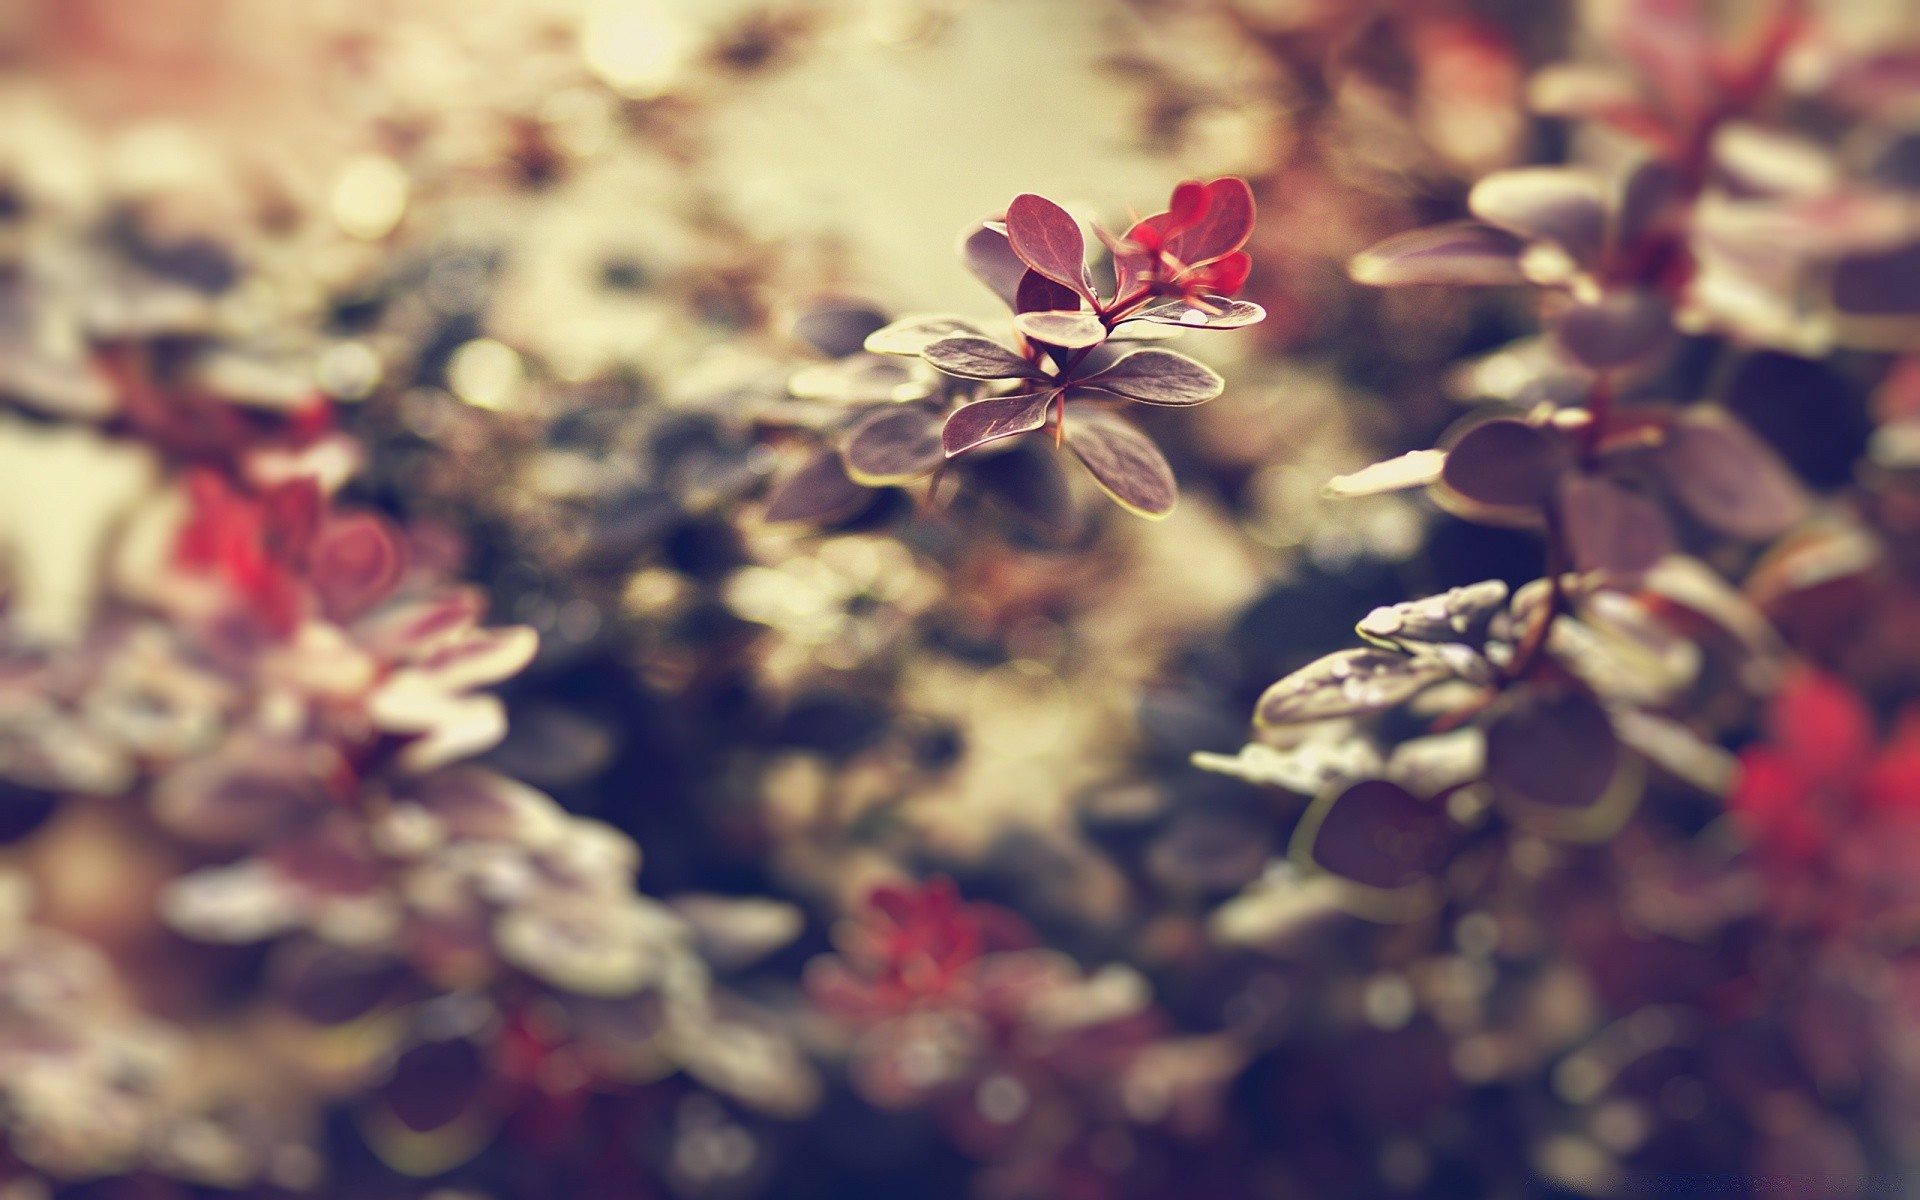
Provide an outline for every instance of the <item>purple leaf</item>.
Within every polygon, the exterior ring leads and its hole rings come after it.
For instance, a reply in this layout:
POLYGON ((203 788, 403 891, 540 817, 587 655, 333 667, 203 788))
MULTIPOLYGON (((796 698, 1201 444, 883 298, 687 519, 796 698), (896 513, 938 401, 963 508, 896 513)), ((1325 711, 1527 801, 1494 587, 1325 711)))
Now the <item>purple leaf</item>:
POLYGON ((1015 252, 1028 267, 1071 290, 1092 304, 1094 298, 1086 280, 1084 237, 1075 219, 1052 200, 1030 193, 1022 193, 1009 206, 1006 219, 1009 239, 1015 252))
POLYGON ((964 405, 948 415, 942 430, 941 439, 945 455, 952 457, 983 444, 1039 429, 1046 423, 1048 410, 1058 395, 1057 388, 1038 392, 981 400, 964 405))
POLYGON ((403 1125, 418 1134, 441 1129, 466 1114, 477 1102, 489 1076, 482 1050, 469 1038, 459 1037, 417 1043, 399 1055, 391 1078, 381 1087, 381 1095, 392 1113, 403 1125))
POLYGON ((1323 657, 1269 686, 1256 705, 1256 722, 1272 726, 1371 714, 1399 706, 1430 685, 1455 676, 1452 668, 1436 657, 1416 656, 1370 648, 1342 650, 1323 657))
POLYGON ((1607 478, 1568 472, 1562 479, 1560 494, 1561 519, 1576 571, 1605 571, 1617 576, 1639 576, 1676 548, 1665 514, 1652 501, 1607 478))
POLYGON ((1235 329, 1255 324, 1265 319, 1266 312, 1260 305, 1242 300, 1211 297, 1207 301, 1215 311, 1209 312, 1193 307, 1184 301, 1175 301, 1149 306, 1120 323, 1124 326, 1135 321, 1197 329, 1235 329))
POLYGON ((839 454, 830 448, 817 452, 796 471, 774 487, 763 512, 763 520, 769 523, 803 522, 825 524, 850 516, 869 500, 871 493, 848 477, 839 454))
POLYGON ((869 306, 845 303, 820 305, 800 315, 794 322, 794 334, 830 358, 841 358, 861 351, 866 338, 887 324, 887 317, 869 306))
POLYGON ((1047 311, 1078 311, 1081 307, 1081 297, 1077 292, 1061 285, 1036 271, 1029 269, 1022 276, 1018 287, 1014 306, 1016 313, 1047 311))
POLYGON ((1156 445, 1132 425, 1102 410, 1075 405, 1066 424, 1065 440, 1102 489, 1125 509, 1145 517, 1159 519, 1171 514, 1177 499, 1177 485, 1172 471, 1156 445))
POLYGON ((1101 344, 1107 337, 1107 329, 1098 318, 1089 312, 1069 311, 1024 312, 1014 317, 1014 324, 1022 333, 1037 341, 1064 348, 1081 348, 1101 344))
POLYGON ((1041 534, 1054 539, 1071 537, 1076 525, 1071 493, 1058 455, 1038 444, 1027 443, 996 454, 985 456, 968 467, 970 476, 988 497, 1041 534))
POLYGON ((1004 228, 996 224, 975 226, 962 241, 962 254, 968 268, 1011 309, 1015 307, 1019 283, 1028 268, 1014 251, 1004 228))
POLYGON ((1635 290, 1615 290, 1595 302, 1574 302, 1557 314, 1552 325, 1559 346, 1579 364, 1596 371, 1604 371, 1643 361, 1664 350, 1672 340, 1671 309, 1663 299, 1652 293, 1635 290))
POLYGON ((985 331, 970 319, 942 314, 918 314, 905 317, 871 333, 865 339, 864 348, 868 353, 917 356, 932 342, 954 335, 986 336, 985 331))
POLYGON ((1470 428, 1449 451, 1440 482, 1457 494, 1476 503, 1501 507, 1542 508, 1554 497, 1560 475, 1573 465, 1572 449, 1563 435, 1511 418, 1495 418, 1470 428))
POLYGON ((1620 754, 1610 720, 1597 699, 1583 691, 1569 691, 1553 696, 1527 695, 1493 722, 1486 732, 1486 779, 1498 789, 1530 802, 1555 808, 1585 808, 1599 800, 1614 777, 1620 754))
POLYGON ((970 379, 1042 378, 1043 374, 1037 366, 1013 351, 988 338, 966 335, 958 335, 931 342, 922 352, 924 359, 931 365, 948 374, 970 379))
POLYGON ((1423 285, 1490 286, 1521 284, 1527 281, 1520 267, 1521 242, 1506 232, 1473 222, 1459 222, 1397 234, 1356 255, 1348 264, 1348 275, 1358 283, 1379 287, 1423 285))
POLYGON ((1674 498, 1704 524, 1737 538, 1760 541, 1774 538, 1805 518, 1811 505, 1805 487, 1770 446, 1735 416, 1718 407, 1702 406, 1684 411, 1672 426, 1656 461, 1674 498))
POLYGON ((932 474, 945 460, 941 441, 942 415, 919 405, 882 408, 858 422, 850 431, 842 446, 842 455, 847 473, 854 482, 870 487, 891 486, 910 482, 932 474))
POLYGON ((1852 255, 1839 261, 1833 270, 1833 304, 1843 313, 1851 316, 1910 317, 1920 312, 1920 243, 1894 250, 1852 255))
POLYGON ((1457 838, 1442 806, 1422 800, 1393 782, 1376 779, 1359 781, 1338 794, 1303 822, 1302 836, 1309 837, 1307 855, 1314 864, 1335 875, 1376 889, 1393 890, 1416 885, 1444 867, 1457 838))
POLYGON ((1080 386, 1096 388, 1147 403, 1175 406, 1198 404, 1218 396, 1225 387, 1225 380, 1210 368, 1181 354, 1161 349, 1146 349, 1127 355, 1105 369, 1077 381, 1080 386))
POLYGON ((1589 266, 1598 258, 1606 232, 1607 217, 1605 201, 1598 179, 1579 169, 1556 167, 1531 167, 1501 171, 1483 178, 1469 193, 1468 206, 1477 218, 1531 240, 1547 240, 1558 244, 1577 262, 1589 266))

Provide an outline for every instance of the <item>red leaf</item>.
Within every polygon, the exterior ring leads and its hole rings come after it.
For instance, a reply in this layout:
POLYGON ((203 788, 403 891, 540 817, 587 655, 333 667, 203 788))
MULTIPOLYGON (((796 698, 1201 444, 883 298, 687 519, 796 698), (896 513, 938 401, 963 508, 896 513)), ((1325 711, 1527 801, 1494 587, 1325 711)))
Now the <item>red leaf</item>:
POLYGON ((1081 308, 1080 294, 1057 283, 1036 271, 1029 269, 1022 275, 1016 294, 1014 308, 1017 313, 1048 311, 1077 311, 1081 308))
POLYGON ((1078 224, 1065 210, 1050 200, 1032 193, 1023 193, 1014 199, 1007 212, 1008 237, 1015 252, 1030 268, 1070 289, 1092 304, 1095 300, 1086 280, 1084 239, 1078 224))
POLYGON ((1250 237, 1255 223, 1255 203, 1249 184, 1237 177, 1223 177, 1206 184, 1206 201, 1202 214, 1189 228, 1172 236, 1170 248, 1174 255, 1190 265, 1206 263, 1238 251, 1250 237))
POLYGON ((365 613, 390 593, 405 569, 401 542, 385 521, 367 512, 331 519, 313 547, 310 574, 323 610, 330 620, 343 623, 365 613))

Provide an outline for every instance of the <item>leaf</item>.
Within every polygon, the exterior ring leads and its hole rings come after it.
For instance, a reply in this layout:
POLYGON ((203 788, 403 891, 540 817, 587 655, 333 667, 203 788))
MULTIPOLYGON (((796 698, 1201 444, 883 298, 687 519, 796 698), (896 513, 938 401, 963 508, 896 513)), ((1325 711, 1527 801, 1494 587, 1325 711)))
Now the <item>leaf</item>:
POLYGON ((886 316, 870 306, 847 303, 831 303, 817 306, 797 317, 794 323, 794 334, 830 358, 842 358, 860 352, 866 339, 887 324, 886 316))
POLYGON ((944 314, 915 314, 904 317, 869 334, 865 339, 864 348, 869 353, 894 355, 919 356, 929 343, 954 335, 986 336, 985 331, 976 323, 968 318, 944 314))
POLYGON ((1014 446, 1005 452, 989 455, 968 464, 969 476, 989 500, 1015 516, 1037 534, 1049 539, 1063 540, 1072 536, 1077 525, 1076 512, 1060 458, 1046 447, 1030 444, 1014 446))
POLYGON ((848 477, 838 453, 830 448, 816 452, 796 471, 774 487, 766 503, 762 519, 769 523, 803 522, 820 524, 831 523, 851 515, 871 499, 871 493, 848 477))
POLYGON ((1004 227, 983 224, 975 226, 963 239, 961 251, 968 268, 1011 309, 1015 308, 1019 283, 1028 268, 1014 252, 1004 227))
POLYGON ((1120 324, 1144 322, 1198 329, 1232 329, 1253 325, 1265 319, 1267 312, 1259 305, 1248 301, 1210 296, 1207 301, 1215 311, 1208 312, 1181 301, 1158 304, 1141 310, 1120 324))
POLYGON ((1014 324, 1021 332, 1038 341, 1063 348, 1081 348, 1101 344, 1107 337, 1106 327, 1096 316, 1087 312, 1046 311, 1022 313, 1014 317, 1014 324))
POLYGON ((1455 676, 1455 671, 1438 657, 1397 653, 1379 649, 1361 648, 1335 652, 1307 665, 1270 686, 1256 704, 1256 723, 1271 726, 1374 714, 1399 706, 1430 685, 1455 676))
POLYGON ((1082 405, 1073 407, 1066 425, 1065 441, 1104 491, 1124 508, 1146 518, 1159 519, 1171 514, 1177 500, 1177 485, 1173 472, 1156 445, 1144 434, 1130 424, 1107 412, 1082 405))
POLYGON ((960 335, 940 339, 927 345, 922 354, 928 363, 948 374, 971 379, 1042 378, 1043 374, 1037 366, 1013 351, 988 338, 968 335, 960 335))
POLYGON ((1006 219, 1009 240, 1015 252, 1028 267, 1071 290, 1093 305, 1094 298, 1086 280, 1084 237, 1077 222, 1055 202, 1034 194, 1024 193, 1015 198, 1009 206, 1006 219))
POLYGON ((1191 264, 1208 263, 1238 251, 1251 235, 1256 219, 1255 202, 1249 184, 1243 179, 1229 175, 1206 184, 1199 218, 1192 226, 1174 238, 1173 250, 1182 261, 1191 264))
POLYGON ((1561 246, 1577 263, 1590 266, 1597 258, 1606 235, 1606 201, 1598 178, 1587 171, 1562 167, 1530 167, 1499 171, 1480 180, 1469 193, 1468 208, 1482 220, 1530 240, 1548 240, 1561 246))
POLYGON ((1471 427, 1448 452, 1440 481, 1457 494, 1475 502, 1500 507, 1542 508, 1553 498, 1559 478, 1573 463, 1573 451, 1564 436, 1513 418, 1496 418, 1471 427))
POLYGON ((405 568, 401 542, 385 521, 367 512, 330 519, 312 547, 309 570, 327 618, 337 623, 348 622, 372 608, 393 590, 405 568))
POLYGON ((1425 486, 1438 480, 1448 456, 1446 450, 1426 449, 1410 451, 1391 459, 1372 464, 1356 472, 1336 476, 1325 485, 1322 493, 1331 498, 1356 498, 1425 486))
POLYGON ((952 457, 986 443, 1039 429, 1045 424, 1049 408, 1059 394, 1057 388, 1043 391, 976 401, 962 406, 947 416, 942 430, 941 439, 945 455, 952 457))
POLYGON ((848 476, 855 482, 870 488, 905 484, 929 475, 939 468, 945 457, 941 441, 942 415, 921 406, 884 407, 862 419, 849 432, 840 448, 848 476))
POLYGON ((1374 642, 1395 643, 1407 640, 1430 643, 1479 640, 1493 616, 1504 609, 1509 595, 1508 585, 1498 579, 1451 589, 1442 594, 1373 609, 1355 628, 1364 637, 1374 642))
POLYGON ((1308 740, 1285 749, 1259 743, 1248 744, 1234 755, 1196 752, 1190 758, 1197 769, 1239 778, 1253 784, 1279 787, 1306 796, 1318 795, 1327 786, 1377 773, 1384 765, 1377 749, 1366 739, 1343 729, 1337 738, 1308 740))
POLYGON ((1205 365, 1176 352, 1160 349, 1145 349, 1127 355, 1102 371, 1077 381, 1079 386, 1096 388, 1147 403, 1175 406, 1198 404, 1218 396, 1226 386, 1223 377, 1205 365))
POLYGON ((1314 865, 1336 876, 1382 891, 1396 891, 1423 883, 1444 867, 1458 838, 1441 805, 1420 799, 1393 782, 1373 778, 1322 796, 1303 818, 1294 838, 1299 853, 1314 865))
POLYGON ((1612 713, 1613 728, 1620 741, 1682 781, 1710 795, 1723 796, 1729 791, 1738 770, 1738 761, 1723 748, 1708 741, 1674 720, 1627 707, 1612 713))
POLYGON ((1596 302, 1574 302, 1553 317, 1552 327, 1558 345, 1577 362, 1593 371, 1605 371, 1644 361, 1664 350, 1672 341, 1672 311, 1666 301, 1653 293, 1627 289, 1607 293, 1596 302))
POLYGON ((1562 479, 1560 497, 1561 519, 1576 571, 1598 570, 1625 577, 1639 576, 1675 549, 1672 532, 1662 511, 1645 497, 1609 479, 1569 472, 1562 479))
POLYGON ((1348 276, 1358 283, 1378 287, 1425 285, 1485 286, 1513 285, 1527 282, 1520 266, 1521 243, 1507 232, 1474 222, 1458 222, 1406 232, 1390 237, 1355 256, 1348 264, 1348 276))
POLYGON ((1016 294, 1014 308, 1016 313, 1043 311, 1078 311, 1081 307, 1081 299, 1078 293, 1057 283, 1036 271, 1029 269, 1022 275, 1016 294))
POLYGON ((938 385, 938 376, 922 362, 878 355, 860 354, 848 358, 804 367, 794 372, 788 382, 788 390, 795 398, 855 404, 914 401, 930 396, 938 385))
POLYGON ((1673 497, 1704 524, 1736 538, 1765 541, 1778 536, 1808 516, 1811 501, 1804 486, 1773 448, 1736 417, 1718 406, 1697 406, 1679 414, 1655 460, 1673 497))
POLYGON ((1528 802, 1560 810, 1591 807, 1605 794, 1619 764, 1620 752, 1608 715, 1597 699, 1585 691, 1570 690, 1553 695, 1524 694, 1486 730, 1486 776, 1489 783, 1528 802))
POLYGON ((1910 317, 1920 314, 1920 242, 1893 250, 1856 254, 1841 259, 1834 267, 1832 301, 1841 313, 1853 316, 1910 317))

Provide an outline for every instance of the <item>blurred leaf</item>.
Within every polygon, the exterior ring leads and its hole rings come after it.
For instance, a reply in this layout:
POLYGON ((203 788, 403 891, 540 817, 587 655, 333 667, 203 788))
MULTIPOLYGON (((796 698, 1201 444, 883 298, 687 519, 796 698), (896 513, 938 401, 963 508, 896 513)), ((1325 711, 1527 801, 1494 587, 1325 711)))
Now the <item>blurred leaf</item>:
POLYGON ((1521 243, 1508 233, 1473 222, 1458 222, 1406 232, 1386 239, 1355 256, 1348 264, 1348 275, 1358 283, 1378 287, 1425 285, 1491 286, 1523 284, 1527 281, 1520 267, 1521 243))
POLYGON ((885 402, 903 402, 927 398, 937 388, 938 376, 923 363, 913 360, 878 355, 860 354, 848 358, 801 368, 788 379, 788 390, 796 398, 858 404, 885 402))
POLYGON ((1912 317, 1920 314, 1920 242, 1894 250, 1851 255, 1840 260, 1833 269, 1833 303, 1841 312, 1851 316, 1912 317))
POLYGON ((330 519, 311 550, 310 569, 324 614, 337 624, 351 621, 385 598, 397 584, 405 568, 401 541, 385 521, 369 513, 357 513, 330 519))
POLYGON ((1066 348, 1080 348, 1098 345, 1107 338, 1107 329, 1095 315, 1085 312, 1044 311, 1022 313, 1015 317, 1014 323, 1021 332, 1038 341, 1066 348))
POLYGON ((949 336, 930 343, 922 351, 926 361, 938 369, 949 374, 966 378, 990 380, 1008 378, 1041 379, 1042 373, 1036 365, 1011 350, 987 338, 967 335, 949 336))
POLYGON ((1652 501, 1608 478, 1569 472, 1561 480, 1560 508, 1562 525, 1576 571, 1600 570, 1624 577, 1638 576, 1676 547, 1665 515, 1652 501))
POLYGON ((1478 218, 1529 240, 1547 239, 1559 245, 1577 262, 1586 266, 1596 262, 1605 237, 1607 220, 1604 192, 1597 177, 1581 169, 1562 167, 1529 167, 1499 171, 1480 180, 1469 193, 1468 206, 1478 218))
POLYGON ((1130 353, 1099 373, 1079 379, 1077 385, 1097 388, 1147 403, 1175 406, 1197 404, 1216 397, 1224 390, 1225 380, 1209 367, 1176 352, 1160 349, 1147 349, 1130 353))
POLYGON ((1804 486, 1774 450, 1740 420, 1718 406, 1695 406, 1680 413, 1655 460, 1673 497, 1703 523, 1725 534, 1748 540, 1767 540, 1778 536, 1806 517, 1812 504, 1804 486))
POLYGON ((1057 389, 988 399, 966 404, 946 416, 941 438, 945 455, 951 457, 983 444, 1038 429, 1045 425, 1049 408, 1059 394, 1057 389))
POLYGON ((1574 454, 1565 436, 1513 418, 1496 418, 1471 427, 1448 452, 1440 479, 1447 487, 1469 500, 1497 507, 1541 509, 1552 500, 1561 474, 1572 466, 1574 454))
POLYGON ((1427 643, 1468 641, 1477 643, 1483 637, 1488 622, 1505 608, 1510 589, 1503 581, 1493 580, 1451 589, 1437 596, 1375 608, 1355 626, 1361 636, 1377 643, 1396 644, 1408 640, 1427 643))
POLYGON ((1028 267, 1013 250, 1005 229, 994 225, 983 224, 976 227, 962 240, 962 254, 968 268, 1011 309, 1016 307, 1018 286, 1028 267))
POLYGON ((913 356, 918 356, 932 342, 956 335, 987 336, 977 323, 965 317, 942 314, 917 314, 907 316, 869 334, 865 339, 864 348, 868 353, 913 356))
POLYGON ((1442 805, 1419 799, 1398 784, 1373 778, 1324 794, 1303 817, 1294 837, 1295 853, 1318 868, 1369 888, 1392 892, 1418 885, 1443 868, 1458 838, 1442 805))
POLYGON ((848 476, 839 453, 829 448, 817 451, 796 471, 774 486, 763 511, 763 520, 770 523, 802 522, 829 523, 851 515, 871 500, 871 493, 848 476))
POLYGON ((1559 347, 1577 362, 1594 371, 1605 371, 1644 361, 1664 350, 1672 341, 1671 309, 1663 299, 1651 293, 1630 289, 1615 289, 1593 302, 1575 301, 1553 317, 1552 328, 1559 347))
POLYGON ((1009 240, 1015 252, 1027 266, 1078 294, 1091 305, 1095 300, 1086 281, 1084 237, 1077 222, 1063 209, 1051 200, 1031 193, 1022 193, 1009 204, 1006 220, 1009 240))
POLYGON ((1192 755, 1191 762, 1198 769, 1230 776, 1259 785, 1280 787, 1307 797, 1317 795, 1329 785, 1379 773, 1384 764, 1378 751, 1369 740, 1343 728, 1330 737, 1310 737, 1296 745, 1282 748, 1258 743, 1249 744, 1233 755, 1199 752, 1192 755))
POLYGON ((1063 540, 1071 536, 1077 523, 1071 492, 1059 456, 1039 445, 1022 444, 1000 453, 983 456, 966 464, 969 474, 985 495, 1033 530, 1048 539, 1063 540))
POLYGON ((885 407, 860 420, 849 432, 841 447, 846 472, 854 482, 869 487, 895 486, 926 477, 939 468, 945 457, 941 441, 942 415, 923 406, 885 407))
POLYGON ((1553 695, 1521 694, 1486 730, 1486 775, 1489 783, 1524 800, 1550 808, 1575 809, 1590 807, 1602 797, 1615 775, 1621 753, 1610 720, 1602 705, 1585 690, 1568 690, 1553 695))
POLYGON ((1066 426, 1065 441, 1085 465, 1097 484, 1124 508, 1141 516, 1156 519, 1170 515, 1177 501, 1177 485, 1173 472, 1156 445, 1144 434, 1130 424, 1102 410, 1076 405, 1066 426))
POLYGON ((1441 659, 1426 655, 1409 655, 1377 649, 1364 648, 1338 651, 1313 662, 1270 686, 1256 705, 1256 722, 1271 726, 1377 713, 1400 705, 1430 685, 1455 676, 1455 671, 1441 659))
POLYGON ((1359 471, 1333 477, 1325 486, 1324 494, 1331 498, 1356 498, 1425 486, 1439 480, 1448 457, 1446 451, 1437 449, 1408 451, 1394 458, 1373 464, 1359 471))
POLYGON ((828 357, 838 359, 860 352, 866 339, 887 324, 886 316, 869 305, 842 303, 817 306, 802 314, 794 321, 794 334, 828 357))

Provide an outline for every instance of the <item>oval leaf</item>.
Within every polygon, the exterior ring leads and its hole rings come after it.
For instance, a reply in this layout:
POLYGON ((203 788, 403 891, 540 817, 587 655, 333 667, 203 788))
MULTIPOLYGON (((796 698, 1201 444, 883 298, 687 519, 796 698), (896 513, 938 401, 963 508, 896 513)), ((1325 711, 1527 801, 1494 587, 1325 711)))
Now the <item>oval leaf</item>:
POLYGON ((966 404, 947 416, 940 436, 944 452, 950 458, 983 444, 1039 429, 1045 424, 1049 407, 1058 395, 1056 390, 987 399, 966 404))
POLYGON ((1097 345, 1106 340, 1108 330, 1093 313, 1074 311, 1023 312, 1015 317, 1014 324, 1024 334, 1037 341, 1065 348, 1082 348, 1097 345))
POLYGON ((763 520, 770 523, 804 522, 828 523, 853 515, 870 497, 870 493, 847 475, 840 455, 832 449, 819 450, 796 471, 774 487, 763 513, 763 520))
POLYGON ((969 318, 944 314, 917 314, 904 317, 869 334, 865 339, 864 348, 868 353, 913 356, 918 356, 932 342, 956 335, 986 337, 985 331, 969 318))
POLYGON ((941 415, 920 406, 883 407, 854 426, 841 447, 846 473, 855 482, 872 488, 907 483, 930 475, 944 462, 941 415))
POLYGON ((1530 167, 1497 172, 1482 179, 1471 191, 1467 202, 1471 212, 1482 220, 1530 240, 1549 240, 1561 246, 1577 263, 1590 264, 1597 258, 1605 236, 1607 221, 1605 198, 1598 178, 1582 170, 1559 167, 1530 167))
POLYGON ((1096 374, 1078 381, 1080 385, 1096 388, 1147 403, 1175 406, 1198 404, 1218 396, 1224 389, 1225 381, 1219 374, 1203 364, 1176 352, 1160 349, 1146 349, 1128 355, 1096 374))
POLYGON ((1124 508, 1141 516, 1157 519, 1170 515, 1177 500, 1177 485, 1173 472, 1156 445, 1136 428, 1112 414, 1082 406, 1075 406, 1066 425, 1065 440, 1102 489, 1124 508))
POLYGON ((1609 479, 1569 473, 1563 477, 1560 499, 1562 523, 1576 571, 1605 571, 1617 576, 1638 576, 1676 548, 1666 516, 1649 499, 1609 479))
POLYGON ((1271 726, 1377 713, 1398 706, 1432 684, 1455 676, 1451 667, 1436 657, 1414 656, 1377 649, 1343 650, 1323 657, 1270 686, 1256 705, 1256 722, 1271 726))
POLYGON ((1022 275, 1016 294, 1014 306, 1016 313, 1043 311, 1078 311, 1081 306, 1080 297, 1076 292, 1057 283, 1036 271, 1029 269, 1022 275))
POLYGON ((1331 796, 1303 821, 1299 834, 1308 860, 1326 871, 1371 888, 1393 890, 1415 886, 1444 867, 1457 838, 1442 806, 1420 799, 1395 783, 1377 779, 1361 781, 1331 796))
POLYGON ((402 545, 396 533, 381 518, 364 512, 330 520, 311 549, 310 572, 318 591, 322 609, 330 620, 344 623, 364 614, 393 590, 405 568, 402 545))
POLYGON ((1586 808, 1600 799, 1614 777, 1620 753, 1609 717, 1597 699, 1584 691, 1570 691, 1552 696, 1527 696, 1492 723, 1486 733, 1486 777, 1490 784, 1525 801, 1554 808, 1586 808))
POLYGON ((1029 267, 1015 254, 1005 229, 983 224, 975 227, 963 238, 961 250, 968 269, 995 293, 1010 309, 1015 307, 1019 282, 1029 267))
POLYGON ((1526 281, 1520 265, 1521 243, 1507 232, 1473 222, 1459 222, 1397 234, 1356 255, 1348 264, 1348 274, 1357 283, 1378 287, 1425 285, 1492 286, 1521 284, 1526 281))
POLYGON ((1042 372, 1032 363, 1013 351, 985 337, 962 335, 939 339, 926 346, 922 354, 927 362, 947 374, 973 379, 1042 378, 1042 372))
POLYGON ((1772 448, 1735 416, 1718 407, 1704 406, 1686 410, 1674 423, 1656 460, 1674 498, 1704 524, 1734 537, 1758 541, 1775 538, 1805 518, 1811 505, 1804 486, 1772 448))
POLYGON ((1446 451, 1437 449, 1410 451, 1391 459, 1372 464, 1358 471, 1334 477, 1324 487, 1323 494, 1331 498, 1357 498, 1425 486, 1439 480, 1448 456, 1446 451))
POLYGON ((1471 427, 1449 451, 1440 477, 1443 484, 1468 500, 1491 506, 1541 508, 1553 498, 1559 478, 1572 464, 1572 450, 1564 437, 1514 418, 1499 418, 1471 427))
POLYGON ((1209 297, 1207 303, 1212 312, 1201 309, 1182 301, 1159 304, 1143 309, 1120 324, 1143 322, 1199 329, 1229 329, 1245 327, 1265 320, 1266 312, 1260 305, 1244 300, 1209 297))
POLYGON ((1014 198, 1008 209, 1006 220, 1009 240, 1015 253, 1031 269, 1073 291, 1091 304, 1094 299, 1086 281, 1084 237, 1078 224, 1071 215, 1053 201, 1031 193, 1024 193, 1014 198))
POLYGON ((1598 372, 1645 361, 1669 346, 1672 336, 1671 307, 1656 294, 1635 290, 1620 290, 1608 293, 1596 302, 1574 302, 1557 315, 1552 326, 1559 346, 1578 363, 1598 372))
POLYGON ((794 322, 794 334, 830 358, 841 358, 860 352, 867 338, 887 325, 887 318, 871 306, 846 303, 831 303, 820 305, 800 315, 794 322))

